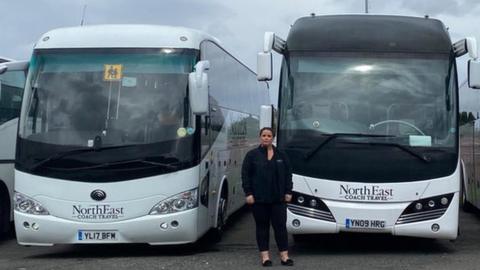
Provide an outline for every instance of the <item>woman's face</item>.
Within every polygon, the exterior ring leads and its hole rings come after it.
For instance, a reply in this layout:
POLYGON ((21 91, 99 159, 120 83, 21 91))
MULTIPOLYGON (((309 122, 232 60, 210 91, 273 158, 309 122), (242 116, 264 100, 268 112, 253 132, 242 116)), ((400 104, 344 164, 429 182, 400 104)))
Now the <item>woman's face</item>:
POLYGON ((272 145, 273 138, 273 134, 272 133, 270 130, 265 130, 261 133, 260 138, 260 142, 262 146, 266 147, 272 145))

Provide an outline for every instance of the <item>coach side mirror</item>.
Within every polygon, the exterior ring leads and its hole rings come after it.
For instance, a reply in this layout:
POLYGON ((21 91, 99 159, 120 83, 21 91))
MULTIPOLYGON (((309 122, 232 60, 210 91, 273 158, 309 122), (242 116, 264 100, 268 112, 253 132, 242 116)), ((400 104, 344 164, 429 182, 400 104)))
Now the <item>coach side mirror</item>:
POLYGON ((476 38, 472 37, 469 37, 465 38, 465 39, 467 51, 471 59, 477 59, 478 55, 477 45, 476 38))
POLYGON ((272 80, 272 72, 273 68, 272 61, 272 53, 270 52, 259 52, 257 56, 257 80, 260 81, 268 81, 272 80))
POLYGON ((210 62, 206 60, 198 62, 195 66, 195 71, 189 74, 189 97, 190 105, 192 112, 196 115, 208 114, 208 75, 206 72, 210 67, 210 62))
POLYGON ((265 127, 270 127, 271 129, 273 122, 273 106, 271 105, 262 105, 260 109, 260 118, 259 129, 261 129, 265 127))
POLYGON ((273 61, 272 60, 272 50, 275 38, 275 34, 272 32, 266 32, 264 36, 264 45, 263 52, 258 53, 257 58, 257 81, 267 81, 272 80, 273 61))
POLYGON ((480 89, 480 61, 478 60, 469 60, 468 63, 468 86, 471 88, 476 89, 480 89))

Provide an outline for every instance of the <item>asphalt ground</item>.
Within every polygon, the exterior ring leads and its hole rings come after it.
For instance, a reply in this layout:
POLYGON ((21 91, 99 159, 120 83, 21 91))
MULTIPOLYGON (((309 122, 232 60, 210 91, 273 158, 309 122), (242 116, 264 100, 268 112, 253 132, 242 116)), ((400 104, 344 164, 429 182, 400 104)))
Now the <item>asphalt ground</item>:
MULTIPOLYGON (((208 235, 195 244, 176 246, 155 246, 132 244, 110 245, 61 245, 50 247, 24 247, 17 244, 13 234, 0 240, 0 269, 115 269, 224 269, 228 270, 261 268, 255 242, 253 219, 248 209, 242 209, 231 220, 220 243, 214 243, 208 235)), ((297 244, 290 237, 290 253, 295 262, 295 266, 289 269, 417 269, 453 269, 457 270, 470 269, 480 269, 480 213, 460 213, 461 234, 456 241, 422 239, 373 234, 345 234, 312 236, 297 244)), ((271 240, 273 268, 284 269, 289 267, 281 266, 272 235, 271 240)))

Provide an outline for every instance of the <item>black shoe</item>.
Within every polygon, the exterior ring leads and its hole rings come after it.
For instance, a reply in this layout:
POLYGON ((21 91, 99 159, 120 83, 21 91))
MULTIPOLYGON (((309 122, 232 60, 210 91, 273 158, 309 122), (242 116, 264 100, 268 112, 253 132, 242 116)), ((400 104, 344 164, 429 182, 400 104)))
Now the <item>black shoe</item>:
POLYGON ((265 267, 271 267, 272 265, 272 261, 270 260, 266 260, 262 262, 262 266, 265 267))
POLYGON ((293 260, 291 259, 287 259, 286 261, 282 261, 281 259, 281 265, 286 266, 293 266, 294 264, 293 260))

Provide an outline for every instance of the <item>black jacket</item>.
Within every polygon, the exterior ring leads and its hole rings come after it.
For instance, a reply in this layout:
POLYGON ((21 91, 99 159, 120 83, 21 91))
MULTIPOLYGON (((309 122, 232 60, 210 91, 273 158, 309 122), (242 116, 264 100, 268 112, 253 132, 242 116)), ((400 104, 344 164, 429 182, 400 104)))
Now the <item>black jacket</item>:
POLYGON ((267 177, 266 174, 268 157, 266 148, 260 146, 249 151, 245 156, 242 167, 242 186, 246 196, 253 195, 256 202, 266 202, 266 199, 271 197, 271 195, 278 197, 275 201, 284 201, 285 194, 291 194, 293 185, 291 168, 290 163, 285 153, 278 150, 274 147, 274 155, 276 172, 276 183, 280 192, 279 194, 271 194, 271 190, 267 190, 265 178, 267 177))

